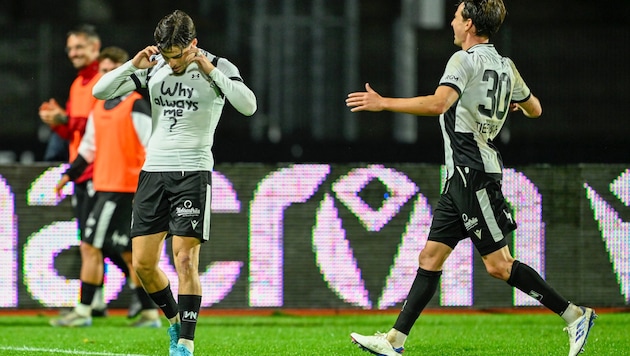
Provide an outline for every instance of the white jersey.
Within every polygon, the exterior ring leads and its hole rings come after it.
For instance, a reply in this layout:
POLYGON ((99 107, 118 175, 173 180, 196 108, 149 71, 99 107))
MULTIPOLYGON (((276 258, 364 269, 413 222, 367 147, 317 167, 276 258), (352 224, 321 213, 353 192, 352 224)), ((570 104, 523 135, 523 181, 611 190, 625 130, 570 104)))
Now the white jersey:
POLYGON ((446 112, 439 117, 445 148, 445 162, 449 179, 453 174, 455 166, 464 166, 489 173, 501 173, 503 167, 500 155, 491 142, 497 135, 504 124, 508 114, 510 102, 524 102, 531 96, 530 91, 510 59, 499 55, 492 44, 478 44, 465 51, 461 50, 453 54, 448 63, 439 84, 451 87, 460 93, 458 101, 446 112))
POLYGON ((237 67, 226 59, 217 57, 205 51, 200 50, 217 67, 208 75, 202 72, 194 61, 187 67, 184 73, 175 74, 160 54, 155 56, 151 60, 157 60, 157 65, 147 69, 137 69, 129 61, 120 67, 104 75, 94 88, 94 95, 98 97, 115 95, 142 87, 147 88, 150 96, 152 119, 152 133, 147 149, 146 160, 143 167, 144 171, 189 171, 212 170, 214 163, 212 148, 215 133, 226 99, 240 112, 249 116, 256 111, 256 99, 252 91, 244 85, 237 67))

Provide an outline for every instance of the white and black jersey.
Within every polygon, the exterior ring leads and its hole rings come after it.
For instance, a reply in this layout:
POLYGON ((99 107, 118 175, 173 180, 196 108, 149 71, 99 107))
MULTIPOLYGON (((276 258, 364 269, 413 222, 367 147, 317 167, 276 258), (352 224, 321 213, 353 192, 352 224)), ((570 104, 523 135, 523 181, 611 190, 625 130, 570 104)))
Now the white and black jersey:
POLYGON ((500 56, 492 44, 478 44, 465 51, 461 50, 452 55, 439 84, 451 87, 459 93, 459 99, 449 110, 440 116, 440 122, 445 148, 445 162, 449 179, 453 175, 455 166, 463 166, 489 173, 502 173, 502 163, 500 155, 491 142, 497 135, 504 124, 509 112, 510 102, 524 102, 531 96, 530 91, 510 59, 500 56))
POLYGON ((147 149, 146 161, 142 169, 149 172, 180 171, 212 171, 214 163, 212 148, 215 130, 218 124, 226 99, 240 112, 248 116, 253 114, 256 109, 256 99, 252 91, 243 83, 238 68, 228 60, 200 50, 217 67, 208 75, 201 71, 196 63, 190 63, 182 74, 175 74, 159 53, 151 58, 158 63, 149 69, 136 69, 130 61, 103 76, 94 88, 94 94, 98 97, 110 97, 141 88, 147 88, 150 96, 152 116, 152 133, 147 149))

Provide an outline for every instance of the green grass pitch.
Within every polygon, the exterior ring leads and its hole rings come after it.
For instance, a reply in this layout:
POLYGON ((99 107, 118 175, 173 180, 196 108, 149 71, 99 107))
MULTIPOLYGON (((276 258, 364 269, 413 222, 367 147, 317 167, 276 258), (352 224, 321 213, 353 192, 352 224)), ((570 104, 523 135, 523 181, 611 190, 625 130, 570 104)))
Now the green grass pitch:
MULTIPOLYGON (((298 316, 279 314, 264 316, 221 316, 203 315, 197 325, 195 355, 350 355, 365 356, 369 355, 352 344, 349 335, 352 331, 367 334, 379 331, 387 331, 395 320, 397 314, 366 314, 326 316, 298 316)), ((568 351, 568 336, 562 331, 564 324, 559 317, 546 313, 523 314, 481 313, 446 314, 428 313, 420 317, 406 343, 405 356, 422 355, 538 355, 566 355, 568 351)), ((168 355, 168 338, 165 326, 159 329, 140 329, 129 327, 125 316, 112 316, 94 319, 92 328, 54 328, 48 325, 49 316, 18 316, 0 315, 0 355, 94 355, 109 356, 168 355)), ((587 343, 585 355, 630 355, 630 313, 600 313, 587 343)))

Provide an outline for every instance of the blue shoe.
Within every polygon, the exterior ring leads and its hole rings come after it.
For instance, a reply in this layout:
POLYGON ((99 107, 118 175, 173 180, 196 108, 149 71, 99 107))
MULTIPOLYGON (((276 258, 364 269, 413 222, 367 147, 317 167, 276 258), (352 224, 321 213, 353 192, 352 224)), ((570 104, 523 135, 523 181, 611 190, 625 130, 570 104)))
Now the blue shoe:
POLYGON ((175 323, 177 324, 172 324, 167 330, 167 332, 170 338, 169 349, 169 356, 174 356, 179 355, 178 350, 178 343, 180 332, 181 324, 179 323, 175 323))
POLYGON ((177 346, 176 353, 175 355, 180 356, 193 356, 193 353, 186 348, 185 346, 180 344, 180 345, 177 346))

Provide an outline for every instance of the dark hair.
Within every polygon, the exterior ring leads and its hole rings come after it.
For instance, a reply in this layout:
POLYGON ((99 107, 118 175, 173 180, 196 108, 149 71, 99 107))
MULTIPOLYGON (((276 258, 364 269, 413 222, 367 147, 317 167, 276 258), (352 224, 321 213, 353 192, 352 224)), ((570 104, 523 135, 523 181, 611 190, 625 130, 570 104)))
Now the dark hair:
POLYGON ((503 0, 460 0, 458 6, 463 3, 462 17, 465 19, 471 19, 476 29, 476 35, 483 37, 491 38, 495 34, 497 33, 505 18, 507 12, 503 0))
POLYGON ((76 27, 69 31, 68 32, 66 38, 67 38, 73 35, 78 36, 85 36, 88 40, 95 41, 100 41, 100 38, 96 30, 95 26, 88 24, 83 24, 76 27))
POLYGON ((190 44, 196 36, 196 30, 193 21, 189 15, 180 10, 175 10, 174 12, 162 18, 156 27, 154 33, 154 39, 158 48, 161 50, 168 50, 175 46, 183 48, 190 44))
POLYGON ((113 46, 104 48, 99 55, 98 60, 101 61, 105 59, 109 59, 115 63, 125 63, 129 58, 128 53, 123 49, 119 47, 113 46))

